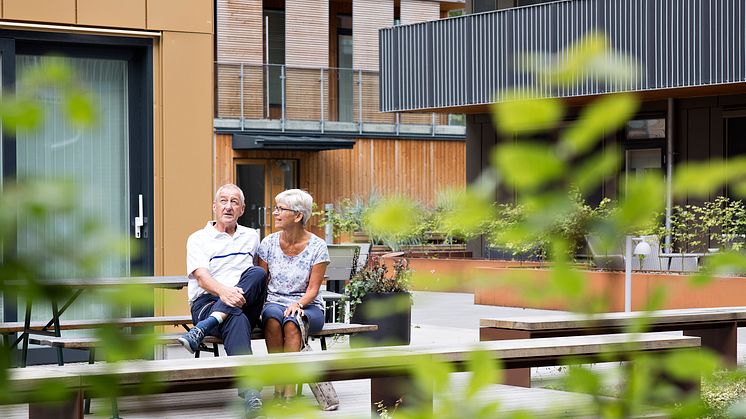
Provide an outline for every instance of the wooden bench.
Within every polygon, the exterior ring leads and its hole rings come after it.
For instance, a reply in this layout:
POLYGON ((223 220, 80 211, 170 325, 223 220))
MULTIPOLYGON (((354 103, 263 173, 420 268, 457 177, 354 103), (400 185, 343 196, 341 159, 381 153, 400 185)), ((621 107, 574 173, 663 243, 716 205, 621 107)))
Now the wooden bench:
MULTIPOLYGON (((49 337, 32 338, 31 343, 59 348, 86 350, 93 350, 98 347, 100 342, 98 338, 94 337, 59 337, 51 336, 49 337)), ((322 350, 327 350, 326 338, 331 336, 342 335, 350 335, 360 333, 376 331, 379 327, 376 325, 352 324, 348 323, 325 323, 323 328, 318 332, 312 334, 311 337, 320 339, 322 350)), ((163 345, 174 344, 178 343, 177 339, 182 334, 165 334, 156 336, 156 344, 163 345)), ((213 345, 213 349, 204 348, 201 350, 209 350, 217 356, 217 345, 222 344, 222 340, 213 336, 207 336, 202 343, 213 345)), ((254 329, 252 332, 252 339, 257 340, 264 339, 264 334, 262 329, 254 329)), ((189 318, 186 324, 191 324, 191 318, 189 318)), ((199 350, 194 357, 199 357, 199 350)))
MULTIPOLYGON (((616 333, 626 332, 632 327, 644 320, 647 325, 644 331, 683 331, 684 335, 700 337, 702 345, 720 354, 725 365, 735 366, 737 359, 737 327, 746 325, 746 307, 729 307, 725 308, 707 308, 668 310, 649 312, 619 312, 598 314, 591 316, 569 313, 529 316, 504 316, 497 318, 480 318, 480 341, 533 338, 556 337, 616 333)), ((508 372, 508 384, 530 387, 530 370, 526 368, 508 372)))
POLYGON ((82 394, 102 382, 102 377, 108 377, 120 383, 120 394, 133 394, 142 382, 161 383, 153 388, 160 393, 234 387, 239 376, 248 372, 258 377, 272 377, 272 381, 263 385, 286 384, 282 379, 293 379, 275 374, 279 366, 298 371, 317 371, 318 375, 312 379, 330 381, 364 379, 371 379, 371 411, 375 411, 378 401, 390 407, 401 397, 403 406, 414 405, 432 408, 432 396, 420 391, 415 383, 412 366, 424 361, 434 361, 452 364, 458 370, 463 370, 473 351, 478 350, 487 352, 493 360, 500 360, 505 368, 552 365, 581 359, 591 360, 603 355, 607 360, 610 352, 616 354, 618 359, 627 359, 635 353, 662 353, 699 348, 700 338, 654 333, 632 335, 623 334, 511 340, 445 347, 431 346, 385 347, 336 351, 289 353, 254 356, 240 356, 198 359, 187 362, 182 359, 147 361, 132 361, 113 364, 79 364, 9 370, 8 388, 17 393, 8 399, 15 403, 30 402, 29 418, 40 417, 82 418, 82 394), (33 391, 49 384, 48 380, 61 380, 74 396, 66 395, 67 404, 45 405, 34 398, 33 391))

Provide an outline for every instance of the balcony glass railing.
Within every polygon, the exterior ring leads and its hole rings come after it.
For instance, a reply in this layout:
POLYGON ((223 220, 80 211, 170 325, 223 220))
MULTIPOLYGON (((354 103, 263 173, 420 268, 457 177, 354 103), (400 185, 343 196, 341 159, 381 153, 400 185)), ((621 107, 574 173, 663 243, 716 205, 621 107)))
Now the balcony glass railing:
POLYGON ((380 89, 378 72, 338 68, 315 68, 268 64, 264 65, 241 63, 217 63, 216 127, 236 129, 263 129, 369 133, 436 135, 463 136, 465 131, 463 115, 428 113, 380 113, 380 89))

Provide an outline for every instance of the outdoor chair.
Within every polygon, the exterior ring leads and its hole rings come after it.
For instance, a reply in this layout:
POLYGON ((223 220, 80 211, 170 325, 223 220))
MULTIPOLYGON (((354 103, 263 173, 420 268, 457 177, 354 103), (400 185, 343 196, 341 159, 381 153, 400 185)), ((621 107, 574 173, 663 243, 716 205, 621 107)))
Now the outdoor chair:
POLYGON ((327 290, 338 293, 344 293, 344 289, 346 282, 350 280, 355 271, 355 267, 360 253, 360 247, 356 244, 328 244, 330 262, 326 270, 327 290))
POLYGON ((623 247, 615 243, 609 244, 605 243, 598 237, 594 235, 586 235, 586 240, 594 263, 599 269, 610 270, 624 270, 625 266, 624 251, 623 247))
POLYGON ((363 270, 367 264, 369 259, 369 255, 372 248, 372 243, 345 243, 345 245, 349 244, 354 245, 359 247, 359 253, 356 261, 355 268, 353 275, 363 270))
MULTIPOLYGON (((658 271, 691 272, 698 270, 698 257, 693 254, 691 255, 684 254, 668 258, 661 255, 666 255, 662 252, 658 236, 654 235, 647 235, 640 238, 649 244, 651 249, 651 253, 642 258, 642 265, 640 264, 641 258, 633 253, 631 266, 633 271, 658 271)), ((613 270, 625 270, 625 255, 624 242, 618 243, 613 243, 606 249, 603 242, 600 238, 587 234, 586 239, 595 265, 600 269, 613 270)), ((633 242, 633 248, 639 242, 639 240, 633 242)))

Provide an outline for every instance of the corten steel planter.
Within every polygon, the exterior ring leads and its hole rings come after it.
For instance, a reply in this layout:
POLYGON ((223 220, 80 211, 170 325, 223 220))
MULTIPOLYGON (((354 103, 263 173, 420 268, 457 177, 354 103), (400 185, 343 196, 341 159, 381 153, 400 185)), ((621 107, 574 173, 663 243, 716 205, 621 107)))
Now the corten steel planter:
POLYGON ((483 268, 490 269, 512 267, 539 267, 547 265, 541 262, 523 261, 460 259, 440 259, 407 257, 408 265, 413 270, 413 281, 411 289, 419 291, 466 292, 471 293, 475 292, 476 284, 472 280, 479 271, 474 270, 483 268))
POLYGON ((388 346, 393 345, 409 345, 411 336, 411 295, 407 292, 389 292, 385 293, 371 293, 362 298, 362 302, 357 305, 350 323, 365 324, 373 324, 378 325, 378 331, 370 332, 350 336, 350 347, 388 346))
MULTIPOLYGON (((743 306, 746 293, 746 277, 716 277, 706 284, 700 286, 691 284, 691 275, 667 273, 651 273, 633 272, 632 277, 632 298, 631 307, 633 311, 644 310, 649 299, 657 289, 662 289, 666 298, 662 306, 656 309, 675 309, 743 306)), ((474 272, 483 279, 481 286, 475 290, 475 304, 556 310, 572 310, 568 302, 558 298, 552 298, 540 301, 525 297, 521 289, 541 289, 549 278, 550 271, 546 269, 476 268, 474 272), (509 286, 503 282, 504 278, 517 275, 520 280, 509 286), (491 276, 493 285, 488 282, 491 276)), ((624 311, 624 272, 583 270, 587 293, 596 297, 604 297, 608 303, 608 311, 624 311)))

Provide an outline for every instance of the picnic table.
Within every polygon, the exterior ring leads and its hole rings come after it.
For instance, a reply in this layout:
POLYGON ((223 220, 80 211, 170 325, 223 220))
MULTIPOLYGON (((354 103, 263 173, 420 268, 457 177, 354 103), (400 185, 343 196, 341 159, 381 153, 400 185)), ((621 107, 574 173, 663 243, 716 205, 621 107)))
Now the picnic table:
MULTIPOLYGON (((31 321, 34 304, 32 298, 26 301, 24 320, 21 324, 17 322, 0 323, 0 333, 7 335, 19 331, 19 335, 9 347, 17 347, 21 342, 21 366, 26 367, 31 335, 38 335, 45 338, 39 339, 34 339, 36 344, 45 344, 56 348, 59 366, 64 364, 63 348, 70 347, 59 343, 65 341, 61 336, 61 330, 86 329, 92 329, 99 326, 113 324, 123 327, 154 326, 170 325, 181 326, 188 330, 188 326, 191 322, 191 316, 142 316, 118 319, 61 320, 61 316, 85 291, 95 289, 120 288, 126 286, 146 286, 163 289, 181 289, 188 284, 189 279, 184 276, 150 276, 146 277, 129 277, 65 279, 46 280, 38 282, 44 286, 69 290, 73 291, 63 303, 51 298, 52 314, 48 321, 36 322, 31 321)), ((337 303, 343 295, 323 290, 319 293, 325 301, 337 303)), ((26 282, 18 281, 11 281, 7 284, 11 287, 18 287, 25 286, 26 282)))
POLYGON ((249 370, 259 376, 271 377, 272 382, 262 384, 291 384, 292 377, 262 372, 277 371, 280 366, 297 371, 316 371, 319 380, 328 381, 370 379, 370 408, 374 416, 380 402, 390 407, 399 401, 404 407, 415 406, 432 409, 432 396, 417 381, 434 377, 417 377, 411 366, 421 362, 438 362, 452 365, 455 371, 465 371, 474 351, 480 351, 493 360, 500 360, 504 368, 511 368, 555 365, 566 362, 576 363, 582 360, 608 359, 611 353, 617 360, 628 360, 637 354, 646 353, 651 355, 699 349, 700 338, 666 334, 646 333, 530 339, 486 342, 470 345, 465 344, 394 347, 342 350, 334 352, 302 352, 210 358, 186 362, 180 359, 162 360, 128 361, 115 364, 79 364, 62 367, 56 366, 10 370, 8 382, 14 394, 13 403, 30 402, 29 418, 40 417, 83 417, 83 392, 101 384, 100 377, 109 377, 119 383, 121 394, 135 394, 146 379, 159 384, 151 389, 160 393, 202 390, 235 387, 239 378, 249 370), (33 394, 52 379, 63 380, 69 392, 59 395, 61 403, 44 406, 33 394))
MULTIPOLYGON (((52 310, 51 318, 41 327, 32 326, 32 311, 35 303, 31 297, 26 300, 23 328, 11 347, 16 347, 22 342, 22 353, 21 366, 26 367, 30 335, 39 335, 60 337, 62 328, 60 318, 66 311, 85 291, 93 289, 110 288, 137 285, 168 289, 182 289, 188 282, 188 278, 181 276, 149 276, 147 277, 133 277, 62 279, 52 279, 37 282, 44 287, 61 288, 72 290, 71 295, 60 305, 57 299, 51 297, 50 302, 52 310)), ((157 319, 152 317, 142 317, 137 324, 131 326, 143 326, 155 323, 159 324, 157 319)), ((22 281, 11 281, 7 283, 9 287, 20 287, 28 285, 22 281)), ((64 362, 62 348, 57 348, 58 361, 60 365, 64 362)), ((87 328, 84 322, 71 328, 87 328)), ((91 328, 101 322, 91 322, 91 328)))
MULTIPOLYGON (((628 331, 630 327, 644 322, 647 326, 645 330, 655 332, 682 331, 685 336, 700 337, 702 346, 720 355, 724 365, 735 366, 737 359, 737 327, 746 325, 746 306, 742 307, 729 307, 662 310, 650 312, 622 312, 602 313, 589 316, 573 313, 560 313, 535 316, 519 315, 480 319, 480 340, 485 341, 553 337, 570 337, 582 335, 621 333, 628 331)), ((508 384, 530 387, 530 372, 527 368, 507 372, 508 384)))

